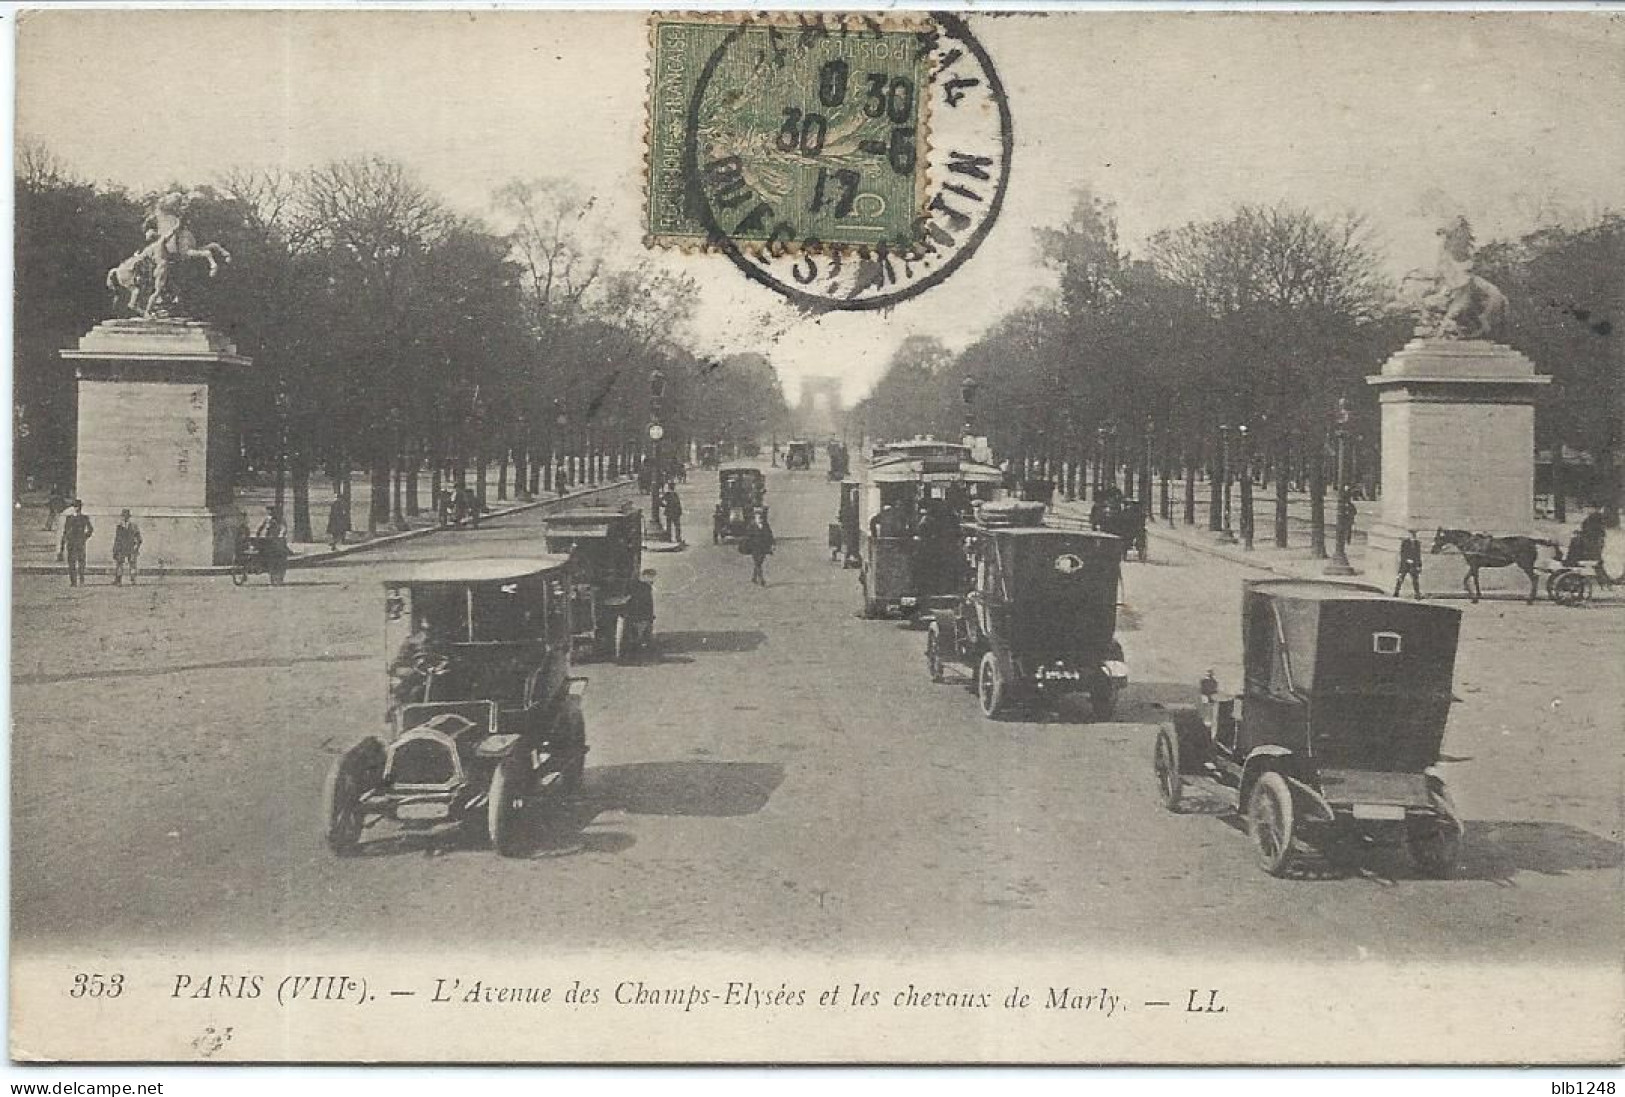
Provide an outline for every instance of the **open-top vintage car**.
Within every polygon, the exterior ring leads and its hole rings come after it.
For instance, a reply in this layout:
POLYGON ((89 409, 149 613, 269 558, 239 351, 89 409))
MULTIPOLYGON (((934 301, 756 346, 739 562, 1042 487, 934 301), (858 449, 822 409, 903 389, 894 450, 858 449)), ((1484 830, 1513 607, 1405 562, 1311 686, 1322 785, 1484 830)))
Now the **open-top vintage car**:
POLYGON ((985 717, 997 718, 1012 704, 1050 701, 1070 693, 1087 692, 1095 720, 1110 720, 1128 677, 1123 650, 1115 635, 1121 552, 1116 537, 1087 531, 1058 529, 1042 526, 1043 506, 1034 504, 988 504, 978 509, 978 521, 962 526, 967 561, 960 593, 951 608, 934 610, 926 639, 926 662, 932 681, 944 681, 951 663, 967 669, 985 717))
POLYGON ((849 452, 845 444, 833 441, 827 444, 826 450, 828 461, 827 479, 832 482, 839 482, 847 478, 850 473, 850 461, 849 452))
POLYGON ((765 477, 761 469, 754 466, 727 466, 719 470, 719 501, 713 513, 713 542, 720 542, 745 536, 754 515, 759 514, 765 519, 769 510, 765 502, 766 487, 765 477))
POLYGON ((811 468, 814 456, 814 444, 810 441, 797 439, 787 442, 784 466, 787 470, 807 469, 811 468))
MULTIPOLYGON (((587 504, 547 515, 544 520, 544 536, 548 553, 569 555, 574 563, 572 591, 572 624, 575 641, 601 653, 622 657, 629 651, 635 630, 628 614, 637 610, 643 547, 642 511, 628 501, 618 504, 587 504)), ((642 614, 652 617, 652 606, 642 606, 642 614)))
POLYGON ((1152 760, 1161 801, 1170 810, 1179 810, 1185 780, 1209 777, 1236 789, 1259 865, 1274 876, 1287 874, 1303 841, 1335 862, 1367 845, 1405 844, 1419 870, 1431 876, 1449 876, 1456 866, 1462 823, 1441 778, 1434 772, 1449 712, 1460 612, 1452 607, 1392 598, 1373 586, 1308 580, 1262 580, 1247 583, 1242 603, 1244 680, 1241 698, 1221 698, 1211 674, 1202 682, 1203 701, 1159 729, 1152 760))
POLYGON ((335 761, 326 783, 323 825, 328 846, 342 856, 359 851, 364 829, 386 818, 412 828, 459 824, 486 832, 498 854, 522 854, 539 829, 580 785, 587 751, 585 725, 578 700, 587 682, 571 676, 571 561, 562 555, 440 563, 385 582, 385 643, 390 653, 388 735, 364 738, 335 761))

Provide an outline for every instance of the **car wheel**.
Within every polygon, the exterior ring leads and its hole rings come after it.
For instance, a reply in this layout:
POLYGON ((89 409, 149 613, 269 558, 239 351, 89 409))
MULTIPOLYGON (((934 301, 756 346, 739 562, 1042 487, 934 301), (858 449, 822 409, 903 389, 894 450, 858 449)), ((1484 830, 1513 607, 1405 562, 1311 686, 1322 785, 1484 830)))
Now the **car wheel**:
POLYGON ((1091 714, 1095 722, 1109 722, 1115 714, 1119 690, 1114 682, 1108 675, 1100 674, 1089 695, 1091 714))
POLYGON ((242 563, 234 563, 231 573, 231 578, 234 585, 238 586, 242 586, 246 584, 248 580, 248 573, 246 565, 242 563))
POLYGON ((502 856, 513 857, 521 854, 528 836, 528 799, 534 783, 523 752, 517 750, 501 760, 494 771, 488 793, 487 827, 492 847, 502 856))
POLYGON ((977 677, 977 691, 982 714, 989 719, 996 719, 1007 705, 1009 689, 995 653, 991 651, 984 653, 979 665, 977 677))
POLYGON ((369 737, 354 746, 334 762, 328 773, 324 789, 324 835, 329 848, 338 856, 349 856, 359 851, 364 819, 361 798, 377 785, 382 775, 385 749, 377 738, 369 737))
POLYGON ((1182 800, 1183 778, 1181 774, 1178 742, 1172 729, 1165 727, 1159 729, 1154 748, 1153 765, 1160 801, 1164 808, 1171 812, 1178 812, 1182 800))
POLYGON ((1246 808, 1248 832, 1253 843, 1257 862, 1270 875, 1279 877, 1285 874, 1291 862, 1296 819, 1290 788, 1279 773, 1267 771, 1257 779, 1248 797, 1246 808))
POLYGON ((933 623, 928 630, 925 655, 928 672, 932 681, 938 683, 942 682, 944 678, 944 670, 940 647, 941 642, 939 625, 933 623))
POLYGON ((1449 879, 1455 874, 1459 860, 1460 840, 1455 828, 1441 821, 1429 818, 1408 820, 1406 846, 1411 859, 1418 871, 1427 876, 1438 879, 1449 879))

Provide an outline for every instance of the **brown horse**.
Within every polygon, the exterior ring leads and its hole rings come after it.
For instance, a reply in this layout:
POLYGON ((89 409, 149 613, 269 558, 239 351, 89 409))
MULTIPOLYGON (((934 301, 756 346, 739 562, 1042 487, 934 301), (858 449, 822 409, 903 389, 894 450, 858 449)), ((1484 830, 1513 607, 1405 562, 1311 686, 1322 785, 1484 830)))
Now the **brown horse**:
POLYGON ((1463 583, 1464 590, 1475 604, 1482 594, 1477 573, 1481 567, 1501 567, 1517 565, 1530 580, 1529 604, 1536 601, 1539 580, 1535 568, 1540 546, 1559 547, 1555 541, 1524 536, 1497 537, 1484 533, 1472 533, 1463 529, 1437 529, 1431 552, 1437 554, 1447 547, 1460 551, 1468 567, 1463 583))

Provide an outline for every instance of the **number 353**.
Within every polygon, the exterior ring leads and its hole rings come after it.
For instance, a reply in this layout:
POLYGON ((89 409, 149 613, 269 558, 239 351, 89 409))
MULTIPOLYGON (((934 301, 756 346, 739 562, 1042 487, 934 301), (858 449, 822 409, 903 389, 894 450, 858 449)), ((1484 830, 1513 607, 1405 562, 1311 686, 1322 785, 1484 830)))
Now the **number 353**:
POLYGON ((124 991, 125 977, 122 973, 106 975, 98 973, 79 973, 74 976, 72 987, 68 992, 70 998, 119 998, 124 991))

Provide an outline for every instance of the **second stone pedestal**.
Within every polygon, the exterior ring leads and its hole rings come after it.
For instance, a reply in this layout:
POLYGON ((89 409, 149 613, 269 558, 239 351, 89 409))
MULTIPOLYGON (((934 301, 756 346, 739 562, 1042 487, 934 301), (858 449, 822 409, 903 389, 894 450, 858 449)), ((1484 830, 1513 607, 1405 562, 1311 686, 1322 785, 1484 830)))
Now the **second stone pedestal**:
MULTIPOLYGON (((1382 495, 1380 517, 1368 531, 1365 573, 1375 583, 1394 581, 1398 548, 1407 531, 1415 530, 1424 547, 1423 589, 1426 594, 1460 593, 1465 566, 1456 554, 1427 555, 1439 528, 1507 535, 1530 535, 1534 519, 1534 403, 1549 377, 1536 375, 1530 359, 1509 347, 1491 342, 1417 339, 1400 349, 1368 383, 1378 389, 1381 408, 1382 495)), ((1483 588, 1527 590, 1527 580, 1517 568, 1481 570, 1483 588)))

